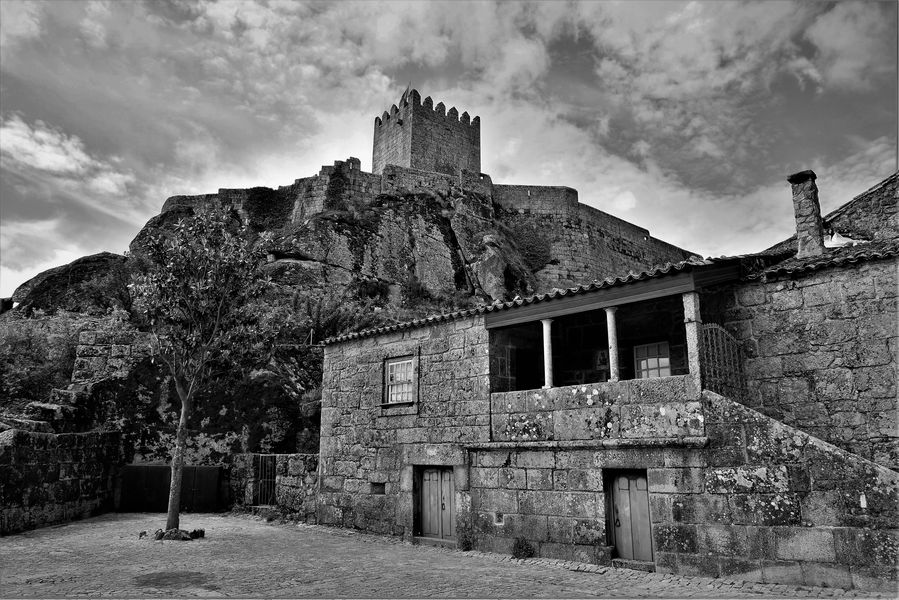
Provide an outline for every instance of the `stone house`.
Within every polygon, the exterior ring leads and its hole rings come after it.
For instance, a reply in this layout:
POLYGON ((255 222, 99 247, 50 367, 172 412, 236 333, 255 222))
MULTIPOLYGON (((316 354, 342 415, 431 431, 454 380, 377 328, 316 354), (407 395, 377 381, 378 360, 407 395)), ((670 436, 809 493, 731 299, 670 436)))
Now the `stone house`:
POLYGON ((896 419, 897 281, 896 189, 899 172, 822 219, 812 171, 791 175, 798 235, 755 255, 679 262, 571 288, 331 339, 325 349, 317 522, 352 527, 413 540, 505 552, 525 540, 540 556, 676 573, 895 591, 899 529, 899 484, 896 419), (846 236, 860 243, 829 247, 846 236))

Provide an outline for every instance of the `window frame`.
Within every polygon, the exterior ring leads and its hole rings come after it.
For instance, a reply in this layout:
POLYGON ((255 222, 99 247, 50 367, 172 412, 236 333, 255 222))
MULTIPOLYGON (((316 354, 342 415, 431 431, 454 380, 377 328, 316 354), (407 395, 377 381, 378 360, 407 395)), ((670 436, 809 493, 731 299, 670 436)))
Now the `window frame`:
POLYGON ((399 356, 393 356, 385 358, 383 362, 382 373, 382 397, 381 407, 384 408, 410 406, 416 404, 418 397, 418 357, 414 354, 406 354, 399 356), (409 379, 400 382, 392 383, 389 380, 391 365, 398 365, 407 362, 410 364, 410 372, 409 379), (391 386, 401 385, 406 383, 410 384, 409 390, 401 393, 409 393, 408 400, 391 401, 391 386))
POLYGON ((670 377, 672 372, 671 365, 671 354, 669 340, 658 341, 633 346, 633 362, 635 379, 652 379, 657 378, 670 377), (656 367, 649 367, 644 370, 640 368, 640 359, 666 359, 667 363, 664 367, 657 361, 656 367), (638 351, 641 349, 647 349, 651 347, 660 347, 664 344, 665 354, 648 354, 642 357, 638 357, 638 351), (667 374, 663 374, 663 369, 667 370, 667 374))

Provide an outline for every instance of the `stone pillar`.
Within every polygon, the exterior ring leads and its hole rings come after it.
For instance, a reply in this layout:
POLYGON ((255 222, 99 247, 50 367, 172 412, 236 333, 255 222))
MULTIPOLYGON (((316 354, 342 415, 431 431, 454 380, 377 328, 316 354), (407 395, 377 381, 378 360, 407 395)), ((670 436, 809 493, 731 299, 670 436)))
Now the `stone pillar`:
POLYGON ((682 297, 684 312, 684 320, 686 335, 687 348, 689 372, 696 385, 697 392, 701 391, 700 334, 701 336, 700 327, 702 323, 700 311, 700 302, 698 292, 685 292, 682 297))
POLYGON ((818 198, 818 189, 815 182, 817 176, 811 169, 790 175, 787 179, 792 187, 792 196, 796 225, 797 244, 798 248, 797 258, 822 255, 825 251, 823 224, 820 212, 820 206, 818 198))
POLYGON ((615 382, 619 381, 619 362, 617 338, 617 327, 615 314, 618 307, 605 307, 607 323, 607 330, 609 357, 610 381, 615 382))
POLYGON ((544 367, 544 384, 543 389, 547 389, 553 387, 553 373, 552 354, 551 327, 552 319, 543 319, 541 322, 543 326, 543 345, 544 367))

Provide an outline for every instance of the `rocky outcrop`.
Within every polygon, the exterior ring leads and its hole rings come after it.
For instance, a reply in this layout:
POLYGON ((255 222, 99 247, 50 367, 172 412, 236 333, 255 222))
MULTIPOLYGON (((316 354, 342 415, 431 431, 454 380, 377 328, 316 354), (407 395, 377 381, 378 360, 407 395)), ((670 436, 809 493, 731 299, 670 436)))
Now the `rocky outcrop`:
POLYGON ((126 293, 123 269, 127 260, 125 256, 107 252, 103 252, 77 259, 66 265, 50 269, 39 274, 17 288, 12 297, 13 302, 18 303, 21 310, 31 311, 36 309, 49 310, 61 309, 79 312, 92 312, 92 309, 104 309, 123 304, 121 298, 126 293))

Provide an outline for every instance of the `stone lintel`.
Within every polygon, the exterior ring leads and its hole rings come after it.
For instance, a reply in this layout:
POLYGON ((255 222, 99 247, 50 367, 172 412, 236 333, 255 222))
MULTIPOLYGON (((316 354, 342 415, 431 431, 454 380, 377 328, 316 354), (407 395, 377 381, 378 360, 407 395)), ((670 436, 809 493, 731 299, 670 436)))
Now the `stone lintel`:
POLYGON ((489 442, 467 445, 466 450, 485 450, 518 448, 523 449, 543 449, 556 450, 577 449, 632 448, 644 447, 655 448, 659 447, 696 448, 705 448, 708 444, 709 438, 705 436, 686 436, 684 437, 664 437, 633 439, 576 440, 572 441, 523 441, 489 442))

